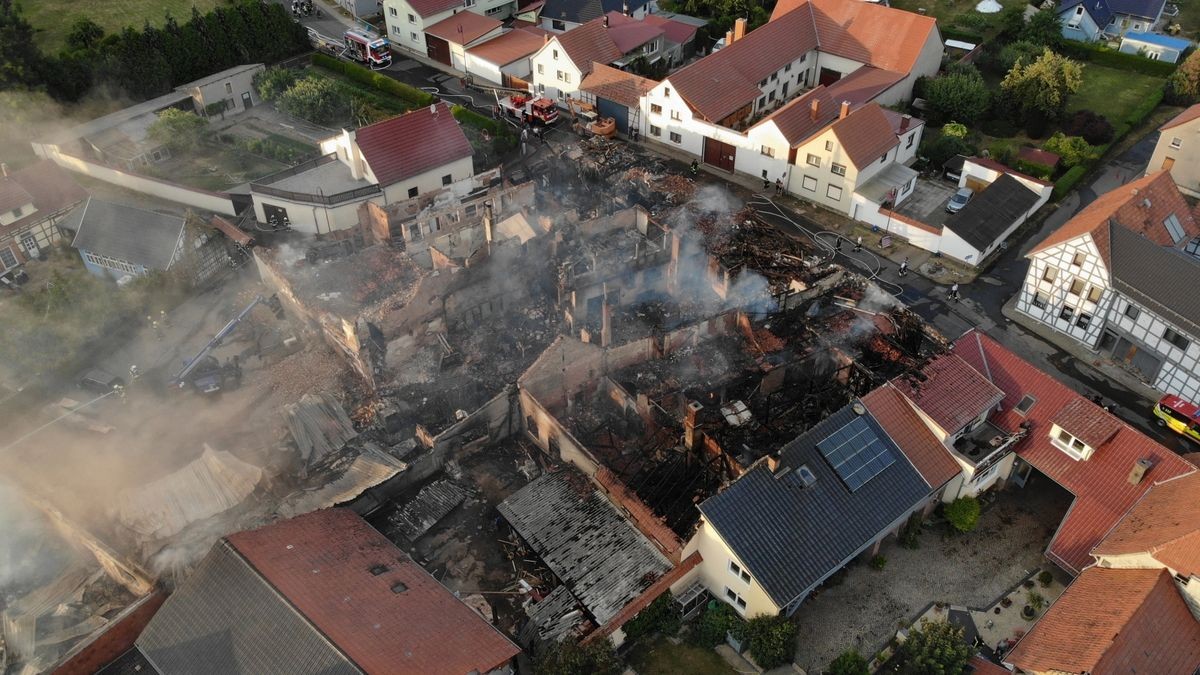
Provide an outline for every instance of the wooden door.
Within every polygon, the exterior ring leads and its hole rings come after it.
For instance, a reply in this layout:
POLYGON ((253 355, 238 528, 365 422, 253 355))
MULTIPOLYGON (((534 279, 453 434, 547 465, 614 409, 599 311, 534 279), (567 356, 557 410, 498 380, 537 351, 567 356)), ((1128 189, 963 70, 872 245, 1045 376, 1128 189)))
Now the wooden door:
POLYGON ((736 154, 736 148, 729 144, 721 142, 711 138, 705 137, 703 160, 706 164, 712 165, 732 173, 734 169, 736 154))
POLYGON ((427 54, 430 58, 447 65, 452 65, 451 54, 449 44, 446 40, 426 34, 427 54))
POLYGON ((1173 167, 1175 159, 1171 157, 1165 157, 1161 169, 1166 171, 1170 171, 1173 167))

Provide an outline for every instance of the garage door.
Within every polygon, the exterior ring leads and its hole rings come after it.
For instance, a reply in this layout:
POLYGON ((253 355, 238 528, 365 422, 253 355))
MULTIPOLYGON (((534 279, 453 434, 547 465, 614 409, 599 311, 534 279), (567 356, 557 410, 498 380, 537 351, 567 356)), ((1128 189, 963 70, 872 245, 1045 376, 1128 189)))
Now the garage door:
POLYGON ((967 176, 965 183, 965 187, 973 190, 977 194, 982 192, 991 184, 983 180, 973 176, 967 176))
POLYGON ((448 65, 452 65, 451 54, 449 44, 446 40, 426 34, 427 53, 428 57, 444 64, 448 65))
POLYGON ((600 116, 605 117, 611 117, 615 118, 618 131, 623 134, 628 134, 628 108, 610 100, 597 97, 597 110, 600 116))

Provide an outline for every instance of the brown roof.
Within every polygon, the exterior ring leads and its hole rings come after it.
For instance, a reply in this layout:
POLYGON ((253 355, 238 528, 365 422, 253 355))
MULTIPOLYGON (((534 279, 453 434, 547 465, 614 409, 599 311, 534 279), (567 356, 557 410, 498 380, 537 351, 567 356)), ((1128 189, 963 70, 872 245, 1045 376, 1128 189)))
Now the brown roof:
POLYGON ((936 20, 932 17, 859 0, 779 0, 772 13, 772 22, 808 5, 819 23, 820 45, 821 51, 861 61, 882 69, 905 73, 911 72, 930 35, 937 31, 936 20))
POLYGON ((1052 418, 1051 423, 1055 424, 1093 448, 1097 448, 1108 442, 1122 426, 1121 422, 1094 404, 1079 398, 1066 405, 1052 418))
POLYGON ((1111 267, 1110 239, 1107 224, 1112 221, 1163 246, 1172 246, 1174 242, 1162 222, 1172 213, 1177 217, 1188 239, 1200 234, 1200 225, 1167 171, 1160 171, 1131 182, 1102 195, 1036 246, 1028 255, 1032 255, 1085 234, 1090 234, 1106 265, 1111 267))
POLYGON ((423 107, 405 114, 361 128, 356 132, 355 139, 378 183, 386 186, 472 155, 472 149, 466 136, 444 102, 439 102, 433 106, 423 107))
POLYGON ((664 31, 667 40, 676 44, 683 44, 695 36, 699 27, 697 26, 670 19, 657 14, 648 14, 641 20, 645 23, 658 26, 664 31))
POLYGON ((931 487, 936 489, 961 473, 961 468, 946 448, 934 435, 897 388, 888 383, 872 391, 862 398, 862 402, 931 487))
POLYGON ((640 103, 639 98, 655 86, 657 82, 599 63, 593 63, 591 72, 586 76, 580 86, 580 90, 631 108, 637 108, 640 103))
POLYGON ((427 18, 442 12, 458 7, 462 4, 460 0, 408 0, 408 4, 420 17, 427 18))
POLYGON ((232 241, 242 246, 248 246, 253 243, 254 239, 251 235, 235 226, 231 222, 220 216, 213 216, 210 223, 214 228, 221 232, 232 241))
POLYGON ((948 433, 953 434, 1004 399, 1004 392, 980 372, 957 355, 947 354, 930 361, 922 370, 923 380, 913 378, 910 382, 899 378, 895 382, 916 407, 948 433))
POLYGON ((461 11, 424 29, 426 34, 441 38, 451 43, 463 45, 467 45, 503 25, 499 20, 469 11, 461 11))
POLYGON ((1043 149, 1028 147, 1023 147, 1019 149, 1017 154, 1018 158, 1024 161, 1053 168, 1057 166, 1062 158, 1057 154, 1043 149))
POLYGON ((1094 555, 1116 555, 1142 553, 1150 553, 1160 562, 1181 574, 1188 576, 1200 574, 1200 485, 1200 473, 1192 473, 1157 484, 1141 499, 1093 551, 1094 555))
POLYGON ((0 178, 0 213, 6 213, 20 207, 26 206, 33 203, 33 198, 16 179, 10 177, 0 178))
POLYGON ((353 512, 345 509, 330 509, 311 513, 254 530, 231 535, 226 539, 266 581, 363 671, 370 673, 450 673, 487 672, 506 664, 521 650, 353 512))
POLYGON ((863 66, 828 86, 831 95, 839 101, 848 101, 855 107, 866 104, 904 78, 906 74, 898 72, 867 66, 863 66))
POLYGON ((892 130, 891 124, 878 104, 871 103, 832 124, 832 130, 837 137, 843 149, 855 167, 860 169, 878 160, 899 142, 892 130))
POLYGON ((1012 675, 1011 671, 984 658, 981 656, 977 655, 970 658, 968 663, 970 675, 1012 675))
POLYGON ((1015 170, 993 159, 972 156, 974 157, 964 158, 974 164, 1029 181, 1046 186, 1053 185, 1053 183, 1033 177, 1015 170))
POLYGON ((1159 130, 1163 131, 1177 127, 1200 118, 1200 104, 1196 104, 1189 107, 1179 114, 1161 126, 1159 130))
POLYGON ((1200 626, 1189 611, 1167 570, 1111 569, 1093 567, 1084 571, 1004 660, 1022 669, 1034 672, 1056 671, 1102 675, 1153 673, 1157 675, 1192 675, 1200 661, 1200 626))
POLYGON ((531 55, 545 44, 544 36, 546 32, 536 28, 524 27, 506 33, 467 50, 472 56, 500 66, 504 66, 531 55))
POLYGON ((51 215, 70 208, 78 204, 88 197, 87 192, 79 186, 67 171, 50 160, 42 160, 21 170, 10 173, 9 178, 2 181, 0 185, 10 185, 11 194, 16 196, 7 198, 19 201, 29 199, 20 204, 10 203, 6 209, 3 205, 6 198, 0 198, 0 212, 30 203, 37 207, 35 211, 5 226, 0 227, 0 234, 17 231, 31 224, 38 222, 51 215))
POLYGON ((582 75, 586 76, 590 72, 593 62, 609 64, 621 58, 623 54, 609 35, 603 24, 603 18, 597 18, 572 29, 553 38, 566 53, 582 75))
POLYGON ((792 147, 800 145, 806 140, 824 129, 838 117, 839 106, 829 95, 827 86, 820 85, 789 102, 763 120, 759 124, 773 122, 792 147), (817 113, 814 120, 812 109, 813 103, 817 103, 817 113))

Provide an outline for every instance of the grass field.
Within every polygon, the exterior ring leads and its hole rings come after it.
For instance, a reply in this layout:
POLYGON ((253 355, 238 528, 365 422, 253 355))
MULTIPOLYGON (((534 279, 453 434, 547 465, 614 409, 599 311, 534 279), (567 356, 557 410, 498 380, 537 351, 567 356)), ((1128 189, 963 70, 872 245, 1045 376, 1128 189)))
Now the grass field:
MULTIPOLYGON (((890 6, 916 13, 923 13, 938 19, 939 26, 956 28, 963 31, 987 35, 993 31, 1000 14, 982 14, 974 10, 977 0, 890 0, 890 6)), ((1004 7, 1023 6, 1026 0, 999 0, 1004 7)), ((1199 4, 1200 0, 1192 0, 1199 4)))
POLYGON ((77 2, 69 0, 24 0, 21 4, 26 18, 38 32, 38 44, 44 53, 55 54, 64 47, 65 39, 72 26, 78 19, 86 17, 97 23, 109 34, 118 32, 127 25, 139 30, 147 20, 153 25, 163 25, 167 12, 182 24, 190 18, 193 5, 203 14, 226 0, 102 0, 91 2, 77 2))
POLYGON ((1104 116, 1115 126, 1153 91, 1163 86, 1164 78, 1152 76, 1090 64, 1084 64, 1083 81, 1080 90, 1069 98, 1068 112, 1088 109, 1104 116))
POLYGON ((630 653, 628 659, 637 672, 643 675, 675 675, 679 673, 687 673, 691 675, 736 675, 734 670, 713 650, 698 647, 684 643, 676 645, 662 637, 649 644, 639 644, 630 653))

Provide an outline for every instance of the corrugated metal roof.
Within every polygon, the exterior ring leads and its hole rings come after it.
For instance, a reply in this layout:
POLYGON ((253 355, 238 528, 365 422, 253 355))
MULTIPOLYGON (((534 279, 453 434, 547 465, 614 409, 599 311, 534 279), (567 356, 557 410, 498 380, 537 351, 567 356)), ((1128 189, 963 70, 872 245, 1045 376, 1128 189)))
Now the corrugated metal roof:
POLYGON ((387 186, 472 155, 471 145, 445 102, 439 102, 394 118, 363 127, 356 132, 355 139, 378 183, 382 186, 387 186))
POLYGON ((285 405, 285 421, 298 449, 306 471, 333 453, 338 452, 359 435, 340 403, 328 394, 305 394, 298 403, 285 405))
POLYGON ((1008 173, 1004 173, 974 197, 959 212, 947 218, 944 227, 952 231, 977 250, 983 251, 995 243, 998 238, 1037 203, 1040 196, 1008 173))
POLYGON ((1169 321, 1178 325, 1195 336, 1200 336, 1200 275, 1200 260, 1177 249, 1161 245, 1119 226, 1111 226, 1109 235, 1111 264, 1110 271, 1114 288, 1139 303, 1145 305, 1169 321))
POLYGON ((1095 406, 1069 387, 1039 370, 983 333, 972 329, 954 343, 953 352, 982 372, 1006 394, 999 411, 991 413, 990 422, 1013 433, 1026 421, 1029 425, 1029 434, 1017 447, 1020 457, 1074 495, 1075 499, 1048 548, 1047 555, 1067 571, 1076 574, 1093 561, 1089 553, 1153 483, 1195 471, 1193 467, 1170 450, 1125 424, 1086 461, 1075 460, 1052 444, 1049 435, 1053 419, 1066 406, 1076 401, 1095 406), (1138 459, 1149 459, 1153 464, 1138 485, 1131 484, 1127 478, 1138 459), (1036 400, 1023 416, 1014 407, 1027 394, 1036 400))
POLYGON ((909 463, 870 413, 861 416, 898 459, 855 492, 849 490, 815 445, 859 417, 849 405, 834 413, 780 450, 780 465, 791 470, 777 478, 763 462, 756 465, 727 488, 699 505, 706 521, 743 562, 760 585, 780 608, 808 591, 929 495, 931 489, 916 469, 909 463), (797 470, 804 465, 817 477, 815 483, 805 488, 797 470))
POLYGON ((61 226, 77 233, 71 245, 77 249, 143 266, 153 270, 167 270, 171 265, 185 225, 184 219, 108 202, 90 197, 65 219, 61 226))
POLYGON ((518 639, 527 648, 538 642, 561 641, 578 624, 587 618, 580 603, 566 586, 558 586, 540 602, 532 605, 528 609, 528 620, 519 632, 518 639))
POLYGON ((606 623, 657 579, 672 569, 671 563, 608 502, 589 479, 574 469, 542 476, 509 497, 497 507, 499 511, 537 554, 593 615, 599 624, 606 623))
POLYGON ((411 541, 415 541, 467 498, 467 491, 450 480, 444 479, 426 485, 389 520, 411 541))

